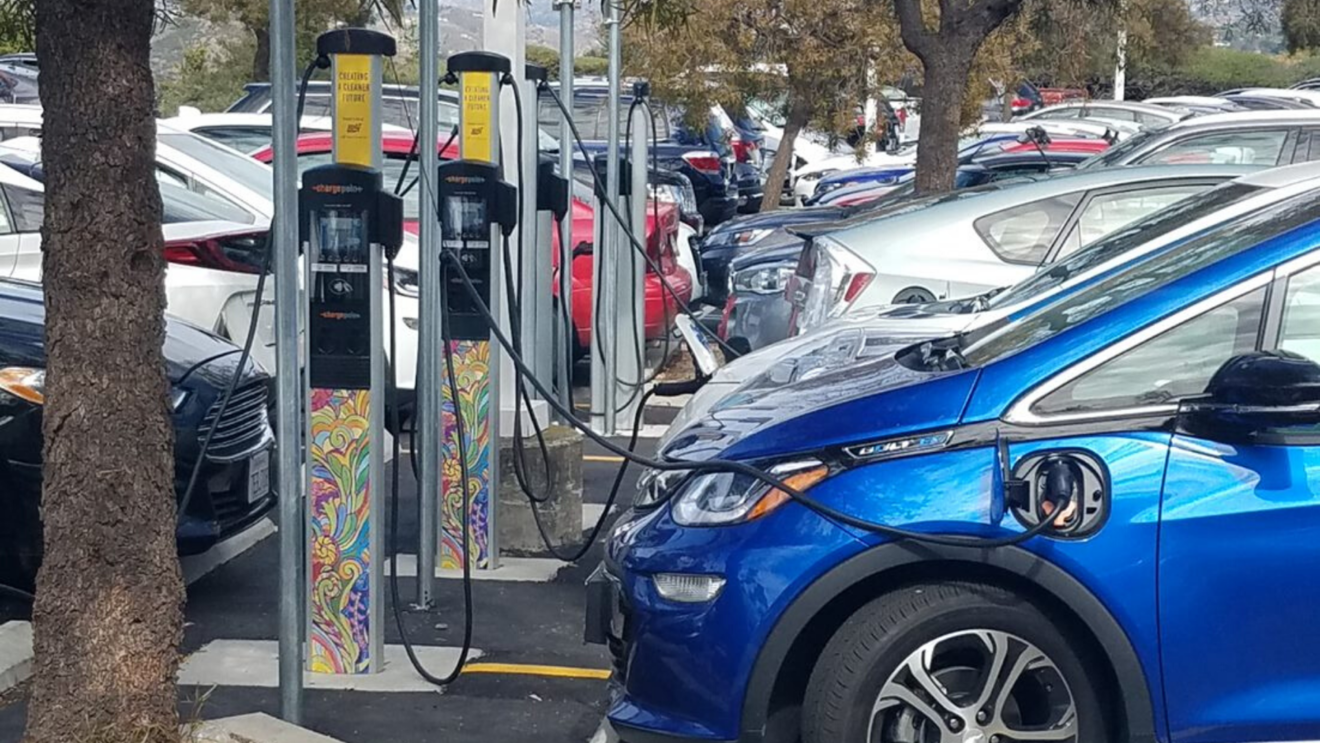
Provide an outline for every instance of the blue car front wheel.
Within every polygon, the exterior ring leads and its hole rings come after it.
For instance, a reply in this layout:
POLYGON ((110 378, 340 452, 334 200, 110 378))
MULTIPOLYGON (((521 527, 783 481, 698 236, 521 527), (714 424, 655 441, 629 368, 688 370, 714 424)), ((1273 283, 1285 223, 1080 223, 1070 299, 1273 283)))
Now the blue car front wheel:
POLYGON ((846 622, 826 647, 810 679, 803 711, 803 743, 1007 743, 1019 741, 1053 741, 1059 743, 1098 743, 1107 740, 1099 694, 1073 645, 1044 613, 1019 596, 993 586, 950 582, 907 587, 872 601, 846 622))

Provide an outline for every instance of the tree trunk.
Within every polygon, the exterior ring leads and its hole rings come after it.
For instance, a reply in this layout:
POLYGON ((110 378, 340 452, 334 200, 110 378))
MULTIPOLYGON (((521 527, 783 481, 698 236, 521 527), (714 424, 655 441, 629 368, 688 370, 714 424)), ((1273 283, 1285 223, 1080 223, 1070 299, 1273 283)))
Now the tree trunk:
POLYGON ((954 189, 957 165, 957 148, 961 127, 961 111, 972 61, 971 54, 958 54, 953 52, 954 45, 950 45, 926 59, 923 89, 921 133, 921 145, 917 151, 916 174, 916 190, 920 193, 939 193, 954 189))
POLYGON ((256 82, 270 82, 270 61, 271 53, 269 28, 258 28, 253 31, 256 41, 253 63, 252 80, 256 82))
MULTIPOLYGON (((761 206, 761 212, 773 211, 779 207, 781 194, 793 156, 795 140, 809 119, 810 111, 806 105, 795 104, 789 107, 781 140, 766 179, 766 185, 761 206)), ((799 96, 794 96, 795 100, 800 100, 799 96)))
POLYGON ((182 627, 183 584, 176 551, 173 437, 163 356, 165 294, 160 195, 155 177, 154 86, 149 63, 153 0, 42 0, 37 3, 37 51, 42 70, 43 140, 46 194, 43 236, 47 369, 45 382, 43 515, 45 556, 38 578, 34 612, 34 676, 24 740, 28 743, 179 741, 175 678, 182 627))

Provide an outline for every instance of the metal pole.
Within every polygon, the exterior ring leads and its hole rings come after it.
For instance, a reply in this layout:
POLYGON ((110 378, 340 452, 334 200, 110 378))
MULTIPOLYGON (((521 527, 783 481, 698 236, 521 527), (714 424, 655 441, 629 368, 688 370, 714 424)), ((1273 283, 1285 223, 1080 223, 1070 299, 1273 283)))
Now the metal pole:
MULTIPOLYGON (((439 375, 442 341, 438 322, 443 304, 440 262, 440 228, 435 189, 439 160, 437 149, 439 143, 438 100, 439 6, 437 0, 423 0, 419 6, 420 106, 420 195, 419 225, 421 322, 420 329, 420 371, 415 386, 418 396, 418 419, 422 425, 413 426, 420 436, 421 483, 420 488, 420 521, 416 604, 421 608, 429 608, 433 603, 439 518, 441 442, 441 384, 439 375)), ((411 446, 418 447, 419 441, 413 440, 411 446)))
MULTIPOLYGON (((539 335, 539 317, 546 311, 541 308, 542 288, 549 288, 545 283, 546 269, 542 271, 540 263, 542 258, 548 259, 548 247, 544 252, 541 248, 542 240, 549 246, 550 234, 539 229, 538 210, 538 181, 539 147, 536 88, 526 77, 524 70, 515 70, 513 85, 519 86, 524 104, 521 111, 523 118, 518 125, 522 133, 521 171, 519 175, 523 208, 518 217, 522 238, 516 259, 520 286, 519 322, 521 333, 521 355, 543 379, 549 379, 541 369, 542 363, 540 349, 544 344, 539 335)), ((546 421, 538 412, 544 405, 534 401, 526 413, 544 426, 546 421)), ((528 397, 534 400, 540 395, 527 384, 528 397)), ((532 432, 524 428, 524 437, 532 432)), ((521 446, 521 442, 515 442, 514 446, 521 446)))
MULTIPOLYGON (((619 241, 617 282, 619 303, 615 315, 618 319, 615 335, 619 339, 618 372, 620 383, 616 387, 623 400, 631 402, 619 411, 618 417, 631 426, 642 391, 633 390, 631 385, 640 384, 646 375, 646 346, 644 312, 643 260, 632 247, 630 241, 623 239, 619 241)), ((649 148, 650 125, 645 107, 637 106, 632 111, 632 138, 629 159, 631 163, 628 205, 631 232, 645 245, 648 204, 649 148)))
MULTIPOLYGON (((620 135, 621 37, 619 0, 606 0, 609 53, 608 61, 607 188, 606 198, 617 207, 620 193, 620 135)), ((597 256, 597 260, 604 259, 606 269, 603 274, 605 282, 601 305, 604 313, 608 315, 618 310, 617 266, 620 252, 622 227, 607 206, 607 211, 599 212, 596 218, 605 220, 605 241, 603 254, 597 256)), ((604 406, 605 435, 614 435, 616 428, 616 382, 618 375, 618 359, 619 347, 615 322, 606 322, 604 326, 605 377, 604 406)))
MULTIPOLYGON (((613 380, 607 377, 603 332, 606 325, 613 326, 613 319, 603 322, 612 315, 603 305, 608 281, 604 247, 606 243, 611 219, 603 201, 604 194, 597 187, 593 192, 593 242, 595 248, 591 286, 589 347, 590 370, 590 427, 595 432, 602 435, 607 432, 611 416, 607 416, 605 397, 607 388, 613 385, 613 380)), ((594 155, 592 165, 599 169, 602 160, 608 160, 608 156, 603 157, 594 155)))
POLYGON ((270 0, 270 33, 273 77, 274 219, 271 226, 275 288, 276 325, 278 472, 280 515, 279 682, 282 719, 297 725, 302 720, 303 550, 302 463, 301 454, 303 384, 299 361, 299 317, 301 313, 298 258, 298 177, 296 156, 297 116, 295 80, 298 74, 295 61, 294 0, 270 0))
MULTIPOLYGON (((1126 62, 1127 44, 1126 16, 1120 19, 1121 24, 1117 38, 1117 57, 1115 70, 1113 99, 1120 101, 1125 99, 1126 62)), ((1126 3, 1122 3, 1121 7, 1126 8, 1126 3)))
MULTIPOLYGON (((571 111, 573 102, 574 53, 574 20, 575 0, 558 0, 557 6, 560 14, 560 82, 559 93, 567 108, 571 111)), ((570 195, 569 214, 560 222, 559 298, 561 310, 567 317, 572 318, 572 289, 571 274, 573 242, 573 201, 570 195)), ((573 410, 572 387, 573 339, 561 337, 556 346, 559 357, 556 368, 560 371, 560 402, 566 410, 573 410)), ((559 140, 559 174, 572 184, 574 143, 567 116, 561 116, 559 140)), ((556 318, 556 328, 563 328, 563 318, 556 318)))

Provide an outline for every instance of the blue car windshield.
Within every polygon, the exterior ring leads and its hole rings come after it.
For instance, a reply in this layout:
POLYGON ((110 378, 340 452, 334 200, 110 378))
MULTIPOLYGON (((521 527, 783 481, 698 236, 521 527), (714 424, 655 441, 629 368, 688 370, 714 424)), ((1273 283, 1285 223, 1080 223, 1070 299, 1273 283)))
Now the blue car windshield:
POLYGON ((1101 239, 994 296, 985 306, 991 309, 1013 306, 1030 301, 1053 290, 1073 278, 1196 220, 1200 219, 1260 192, 1260 187, 1231 182, 1190 197, 1101 239))
POLYGON ((1102 314, 1216 263, 1248 250, 1273 237, 1320 218, 1320 201, 1313 194, 1304 194, 1269 208, 1242 217, 1222 227, 1187 241, 1178 250, 1161 252, 1059 300, 1016 322, 1000 321, 971 332, 961 341, 961 361, 965 366, 980 367, 1025 350, 1102 314))

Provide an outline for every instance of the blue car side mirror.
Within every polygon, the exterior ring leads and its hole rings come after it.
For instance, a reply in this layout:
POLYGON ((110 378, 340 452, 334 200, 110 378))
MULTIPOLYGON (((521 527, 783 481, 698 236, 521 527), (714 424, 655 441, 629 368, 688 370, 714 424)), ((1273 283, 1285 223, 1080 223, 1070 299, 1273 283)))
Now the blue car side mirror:
POLYGON ((1230 441, 1255 438, 1260 434, 1279 429, 1320 424, 1320 364, 1289 351, 1255 352, 1234 357, 1216 371, 1207 386, 1205 394, 1183 402, 1179 413, 1180 426, 1191 433, 1213 439, 1230 441))

